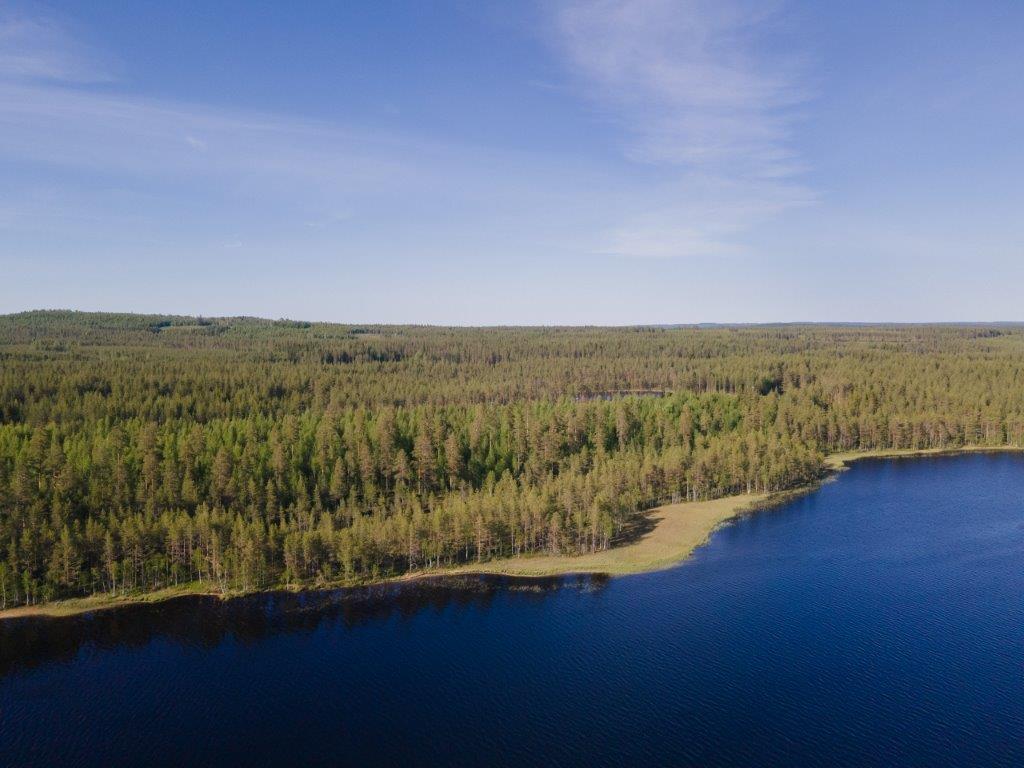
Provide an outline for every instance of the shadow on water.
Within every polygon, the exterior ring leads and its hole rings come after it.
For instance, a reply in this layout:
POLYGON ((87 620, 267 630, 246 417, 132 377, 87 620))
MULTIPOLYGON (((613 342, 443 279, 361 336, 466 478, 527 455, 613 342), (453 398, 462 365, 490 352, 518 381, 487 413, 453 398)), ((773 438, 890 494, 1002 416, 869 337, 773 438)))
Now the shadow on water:
POLYGON ((241 643, 254 643, 277 633, 311 632, 327 623, 339 623, 347 628, 398 618, 408 620, 422 612, 471 607, 485 610, 500 594, 514 600, 539 600, 560 589, 599 590, 605 587, 610 577, 600 574, 536 578, 478 575, 423 578, 415 581, 342 589, 297 592, 283 591, 262 593, 224 600, 213 596, 184 596, 156 603, 131 605, 68 617, 27 617, 0 621, 0 677, 47 663, 69 661, 84 647, 103 649, 141 647, 159 638, 193 646, 212 649, 229 637, 241 643))

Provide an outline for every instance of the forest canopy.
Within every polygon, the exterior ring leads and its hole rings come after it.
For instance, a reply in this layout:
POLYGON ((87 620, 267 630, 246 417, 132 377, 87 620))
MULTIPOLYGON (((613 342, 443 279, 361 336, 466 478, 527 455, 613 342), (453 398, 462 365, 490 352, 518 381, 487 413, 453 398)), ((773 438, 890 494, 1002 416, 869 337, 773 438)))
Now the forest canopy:
POLYGON ((363 581, 419 569, 543 552, 572 555, 614 546, 648 508, 667 501, 796 488, 822 476, 827 453, 860 449, 1021 445, 1024 441, 1024 327, 1015 325, 815 325, 595 328, 455 328, 326 324, 280 320, 52 312, 0 316, 0 603, 3 607, 94 593, 131 593, 197 581, 225 590, 363 581))

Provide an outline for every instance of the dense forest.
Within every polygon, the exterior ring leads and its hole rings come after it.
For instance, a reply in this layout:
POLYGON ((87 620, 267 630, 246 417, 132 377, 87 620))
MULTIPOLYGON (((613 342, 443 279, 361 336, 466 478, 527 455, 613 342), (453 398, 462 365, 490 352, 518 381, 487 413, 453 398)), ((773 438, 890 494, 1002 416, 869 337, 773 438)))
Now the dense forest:
POLYGON ((645 510, 660 502, 799 487, 821 476, 827 453, 851 449, 1024 445, 1024 327, 1011 325, 919 326, 800 326, 471 329, 343 325, 252 319, 34 312, 0 317, 0 604, 4 607, 92 593, 122 594, 199 581, 224 591, 367 580, 425 568, 542 552, 571 555, 614 546, 645 510))

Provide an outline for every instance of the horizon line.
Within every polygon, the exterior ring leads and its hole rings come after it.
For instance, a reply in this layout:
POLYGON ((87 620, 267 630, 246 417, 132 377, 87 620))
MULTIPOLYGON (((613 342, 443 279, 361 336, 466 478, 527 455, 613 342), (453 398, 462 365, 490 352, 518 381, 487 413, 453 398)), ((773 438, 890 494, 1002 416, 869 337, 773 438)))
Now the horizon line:
POLYGON ((700 321, 692 322, 603 324, 599 323, 542 323, 538 324, 520 323, 449 324, 439 323, 320 320, 290 317, 272 317, 244 314, 194 314, 170 312, 148 312, 109 310, 84 310, 62 307, 58 308, 37 308, 0 313, 0 319, 35 314, 53 314, 104 315, 147 318, 172 318, 217 321, 256 321, 270 323, 286 322, 355 327, 359 326, 452 329, 577 329, 597 328, 620 329, 677 329, 822 326, 829 327, 844 327, 945 326, 949 327, 1024 326, 1024 320, 922 320, 902 321, 880 320, 780 320, 758 321, 700 321))

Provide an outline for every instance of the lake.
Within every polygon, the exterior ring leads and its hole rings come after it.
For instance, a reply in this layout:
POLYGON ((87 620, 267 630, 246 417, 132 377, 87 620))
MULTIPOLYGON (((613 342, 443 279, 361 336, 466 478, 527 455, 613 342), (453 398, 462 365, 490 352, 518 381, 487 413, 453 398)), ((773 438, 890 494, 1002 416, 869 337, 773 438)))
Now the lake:
POLYGON ((0 765, 506 765, 939 766, 1024 766, 1024 455, 974 454, 964 456, 861 461, 816 492, 724 527, 689 562, 665 572, 611 579, 574 577, 535 581, 474 578, 344 592, 267 595, 224 602, 196 597, 67 619, 0 621, 0 765))

